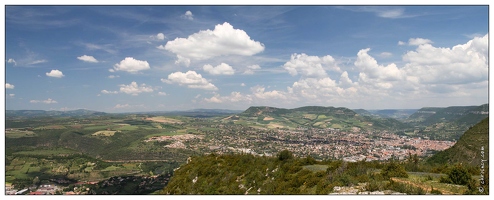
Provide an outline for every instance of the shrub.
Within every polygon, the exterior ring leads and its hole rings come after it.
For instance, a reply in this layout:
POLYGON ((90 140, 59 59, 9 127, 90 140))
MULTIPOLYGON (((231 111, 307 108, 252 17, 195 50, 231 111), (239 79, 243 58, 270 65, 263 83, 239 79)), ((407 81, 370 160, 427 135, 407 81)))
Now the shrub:
POLYGON ((292 152, 291 152, 287 150, 285 150, 281 151, 278 155, 278 159, 281 161, 283 161, 288 160, 293 158, 293 156, 292 152))
POLYGON ((381 173, 371 173, 369 176, 370 179, 377 181, 382 181, 386 180, 381 173))
POLYGON ((390 164, 385 165, 381 171, 381 175, 385 178, 387 179, 391 177, 401 177, 408 178, 408 175, 405 170, 404 167, 395 162, 388 163, 390 164))
POLYGON ((380 181, 373 181, 375 180, 371 181, 367 184, 365 188, 366 188, 366 190, 371 192, 376 191, 380 191, 384 190, 384 184, 380 181))
POLYGON ((465 185, 472 179, 471 175, 468 171, 468 170, 464 168, 460 165, 456 165, 455 167, 448 172, 448 178, 451 182, 451 183, 459 185, 465 185))
POLYGON ((336 169, 340 168, 343 164, 343 162, 341 161, 332 161, 332 162, 328 164, 328 168, 326 169, 326 173, 328 174, 335 171, 336 169))
POLYGON ((420 195, 425 194, 425 190, 419 187, 414 187, 414 186, 402 183, 399 183, 392 180, 390 180, 390 182, 386 185, 386 189, 392 190, 395 191, 402 193, 405 193, 411 195, 420 195))
POLYGON ((310 156, 308 156, 304 159, 303 160, 303 164, 306 165, 312 165, 316 163, 317 162, 313 157, 309 155, 310 156))

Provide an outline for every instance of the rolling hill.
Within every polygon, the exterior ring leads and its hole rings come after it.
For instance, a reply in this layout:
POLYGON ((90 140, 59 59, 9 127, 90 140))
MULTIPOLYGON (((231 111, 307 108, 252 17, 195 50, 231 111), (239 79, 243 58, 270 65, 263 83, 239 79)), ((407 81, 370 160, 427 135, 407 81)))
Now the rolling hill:
POLYGON ((420 136, 438 140, 458 140, 468 128, 476 124, 487 117, 488 117, 489 106, 487 103, 479 106, 454 106, 443 108, 435 108, 429 107, 420 109, 405 120, 403 121, 416 129, 415 130, 420 136))
MULTIPOLYGON (((450 148, 440 152, 429 158, 426 162, 433 164, 448 164, 461 163, 466 165, 475 166, 480 166, 482 160, 488 160, 489 144, 489 119, 485 118, 479 123, 472 127, 463 134, 455 145, 450 148), (484 158, 482 158, 482 152, 484 152, 484 158)), ((489 164, 487 162, 483 164, 489 164)))
POLYGON ((453 106, 444 108, 432 107, 427 107, 420 109, 406 119, 406 122, 418 125, 423 125, 427 126, 432 124, 444 122, 453 122, 461 124, 469 125, 473 125, 477 123, 488 115, 489 108, 489 104, 484 104, 479 106, 453 106))
POLYGON ((391 118, 399 120, 403 120, 407 118, 418 111, 418 109, 389 109, 375 110, 355 109, 353 111, 360 115, 366 116, 370 116, 384 118, 391 118))
MULTIPOLYGON (((379 118, 371 116, 361 115, 350 109, 342 107, 334 107, 308 106, 291 109, 261 106, 262 107, 251 107, 239 114, 234 119, 235 123, 247 125, 259 126, 267 128, 297 128, 301 127, 306 128, 332 128, 336 129, 357 131, 360 130, 399 130, 407 127, 407 125, 395 119, 389 118, 379 118)), ((224 120, 231 120, 232 116, 228 118, 224 120)))

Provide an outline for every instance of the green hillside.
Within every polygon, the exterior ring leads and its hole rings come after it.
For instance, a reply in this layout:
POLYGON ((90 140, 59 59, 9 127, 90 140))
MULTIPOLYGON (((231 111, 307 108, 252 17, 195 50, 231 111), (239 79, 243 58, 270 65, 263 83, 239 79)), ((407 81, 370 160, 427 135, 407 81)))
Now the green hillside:
MULTIPOLYGON (((428 163, 435 164, 448 164, 461 163, 465 165, 476 166, 481 166, 481 160, 488 160, 489 148, 489 119, 485 118, 484 120, 472 127, 463 134, 455 145, 450 148, 440 152, 436 154, 427 160, 428 163), (482 158, 482 152, 484 152, 484 158, 482 158)), ((488 165, 488 162, 483 163, 488 165)))
MULTIPOLYGON (((468 185, 463 184, 440 182, 451 175, 426 172, 409 172, 405 170, 406 166, 415 165, 420 168, 424 167, 420 163, 416 163, 412 160, 401 162, 394 161, 385 163, 376 161, 370 162, 346 162, 339 160, 333 160, 317 161, 310 157, 300 158, 293 156, 290 151, 283 150, 274 157, 256 156, 249 154, 227 154, 219 155, 213 154, 189 157, 187 164, 181 165, 175 172, 167 186, 156 194, 205 194, 209 195, 224 194, 249 194, 253 195, 298 194, 405 194, 488 194, 488 191, 481 193, 476 192, 479 182, 474 179, 468 185)), ((463 168, 450 168, 454 170, 463 168)))
POLYGON ((301 127, 308 128, 330 128, 348 131, 371 130, 400 130, 408 127, 407 125, 394 119, 360 115, 354 111, 347 108, 341 107, 304 106, 299 108, 289 109, 270 107, 251 107, 238 115, 240 117, 234 117, 224 118, 227 120, 235 119, 235 124, 250 125, 254 127, 275 128, 297 128, 301 127))
POLYGON ((370 116, 382 118, 391 118, 399 120, 404 120, 406 119, 413 114, 415 114, 418 109, 391 109, 373 110, 357 109, 353 109, 353 111, 362 116, 370 116))
POLYGON ((485 104, 478 106, 453 106, 444 108, 430 107, 423 108, 411 115, 405 121, 417 125, 423 125, 428 126, 436 123, 447 122, 456 122, 454 123, 473 125, 477 123, 488 115, 489 108, 489 104, 485 104))
POLYGON ((368 111, 364 109, 354 109, 353 111, 362 116, 373 116, 371 115, 373 114, 368 111))
POLYGON ((455 120, 456 123, 460 124, 464 124, 469 126, 477 123, 484 119, 488 116, 489 106, 489 104, 484 104, 480 106, 477 106, 469 110, 461 117, 455 120))
POLYGON ((333 190, 334 186, 343 186, 356 185, 360 182, 365 182, 369 180, 370 173, 377 168, 383 167, 378 163, 344 163, 340 161, 336 161, 318 162, 311 158, 297 158, 292 156, 290 152, 286 151, 282 151, 277 157, 258 157, 248 154, 238 155, 217 155, 211 154, 207 156, 196 157, 192 157, 187 164, 181 166, 174 174, 169 183, 159 194, 330 194, 333 190))
POLYGON ((430 117, 436 114, 436 112, 437 112, 443 109, 444 108, 432 107, 426 107, 419 109, 419 110, 408 117, 406 121, 409 122, 423 122, 427 120, 430 117))
POLYGON ((415 135, 437 140, 458 140, 468 128, 476 124, 487 117, 488 117, 489 106, 487 103, 479 106, 455 106, 443 108, 423 108, 419 110, 406 119, 404 122, 414 128, 415 135))

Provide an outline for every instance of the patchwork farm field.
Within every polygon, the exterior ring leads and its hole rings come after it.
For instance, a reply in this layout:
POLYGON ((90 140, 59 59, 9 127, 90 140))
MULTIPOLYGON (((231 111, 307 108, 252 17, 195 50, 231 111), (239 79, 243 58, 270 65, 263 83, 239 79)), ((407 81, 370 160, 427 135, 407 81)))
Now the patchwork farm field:
POLYGON ((180 120, 168 117, 164 117, 160 116, 158 117, 154 117, 146 118, 146 120, 162 123, 179 124, 184 123, 180 120))
POLYGON ((159 146, 172 143, 143 142, 149 138, 159 136, 171 136, 189 134, 200 134, 204 131, 218 130, 214 128, 201 129, 188 125, 184 126, 183 121, 172 117, 164 117, 160 116, 146 117, 124 115, 120 116, 77 118, 64 118, 57 121, 52 119, 46 122, 55 125, 48 125, 42 124, 38 121, 24 121, 24 127, 37 127, 35 128, 9 128, 6 132, 7 145, 6 164, 6 180, 8 184, 23 185, 30 184, 37 175, 43 181, 61 177, 81 181, 89 181, 102 180, 108 177, 126 175, 144 175, 165 173, 179 166, 177 161, 185 161, 191 150, 183 149, 169 149, 159 146))
POLYGON ((36 136, 36 133, 32 131, 19 130, 13 129, 15 130, 6 130, 5 133, 5 137, 10 138, 17 138, 28 137, 32 137, 36 136))
POLYGON ((94 136, 112 136, 117 132, 119 131, 99 131, 92 134, 94 136))
POLYGON ((43 126, 35 128, 34 130, 43 130, 58 129, 66 129, 66 127, 62 125, 49 125, 47 126, 43 126))

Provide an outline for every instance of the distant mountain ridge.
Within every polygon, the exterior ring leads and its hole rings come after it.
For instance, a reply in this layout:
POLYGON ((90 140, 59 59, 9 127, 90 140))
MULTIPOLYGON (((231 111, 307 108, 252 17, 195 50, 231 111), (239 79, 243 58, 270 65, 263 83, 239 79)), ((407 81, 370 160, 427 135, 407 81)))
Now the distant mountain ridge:
POLYGON ((210 117, 224 115, 240 113, 243 111, 241 110, 215 109, 195 109, 183 111, 155 111, 139 112, 117 113, 109 113, 84 109, 79 109, 75 110, 64 111, 44 110, 6 110, 6 117, 47 117, 45 116, 53 117, 60 117, 67 116, 71 117, 78 116, 97 116, 113 114, 143 114, 162 115, 160 114, 169 115, 176 115, 194 117, 210 117))
POLYGON ((414 113, 420 109, 389 109, 373 110, 357 109, 352 110, 354 111, 360 115, 366 116, 370 116, 386 118, 391 118, 399 120, 403 120, 407 118, 414 113))
POLYGON ((268 127, 289 127, 294 128, 301 127, 330 128, 356 131, 364 129, 365 130, 373 130, 377 129, 381 130, 388 129, 398 130, 407 127, 407 125, 395 119, 389 118, 378 118, 371 116, 362 116, 350 109, 343 107, 306 106, 292 109, 280 108, 265 106, 253 106, 238 115, 241 118, 236 123, 254 123, 260 125, 265 125, 268 127))
POLYGON ((92 116, 101 115, 105 115, 108 113, 102 112, 83 109, 76 109, 78 110, 62 111, 57 111, 51 110, 47 111, 43 110, 6 110, 5 114, 6 114, 7 117, 34 117, 53 116, 60 116, 58 117, 67 116, 83 116, 94 115, 92 116))
POLYGON ((296 108, 290 109, 280 108, 265 106, 253 106, 248 108, 248 109, 241 113, 241 115, 248 116, 256 116, 260 115, 264 113, 269 113, 275 115, 281 115, 290 113, 295 112, 304 112, 308 114, 326 114, 331 113, 350 116, 354 116, 356 113, 354 111, 344 107, 334 107, 312 106, 307 106, 296 108))
POLYGON ((418 111, 411 115, 406 119, 406 122, 414 123, 422 125, 430 125, 435 123, 444 122, 453 122, 457 123, 462 124, 472 125, 477 123, 483 119, 488 116, 489 108, 489 104, 485 104, 478 106, 454 106, 442 108, 434 107, 427 107, 419 109, 418 111))

